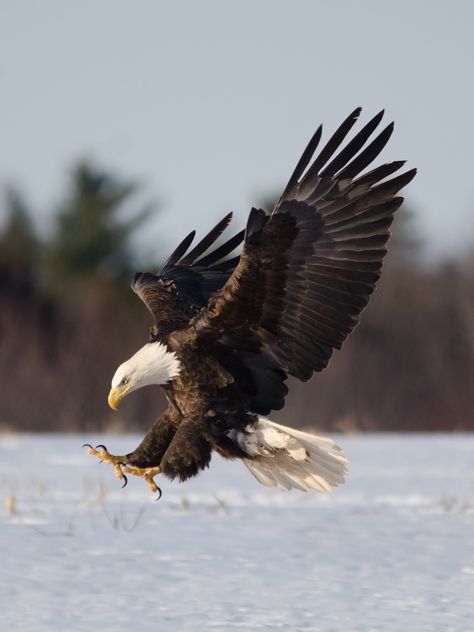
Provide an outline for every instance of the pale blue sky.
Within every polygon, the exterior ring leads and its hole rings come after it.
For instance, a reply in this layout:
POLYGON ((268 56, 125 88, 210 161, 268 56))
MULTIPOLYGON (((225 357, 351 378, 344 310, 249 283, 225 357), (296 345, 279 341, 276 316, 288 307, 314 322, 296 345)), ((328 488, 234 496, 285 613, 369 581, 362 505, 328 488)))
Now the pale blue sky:
POLYGON ((52 207, 64 186, 67 170, 79 156, 89 156, 122 175, 143 181, 149 195, 162 199, 162 212, 142 232, 138 243, 149 250, 155 242, 166 250, 192 226, 204 230, 229 210, 236 210, 238 228, 242 227, 251 204, 284 184, 315 127, 322 121, 328 134, 356 105, 364 105, 365 120, 385 106, 388 120, 396 120, 395 135, 383 155, 387 160, 407 158, 409 167, 417 166, 420 174, 405 193, 418 214, 419 229, 431 254, 453 254, 474 241, 474 63, 474 2, 356 1, 206 0, 80 0, 0 0, 1 184, 12 180, 24 187, 31 205, 38 210, 37 222, 47 231, 52 207))

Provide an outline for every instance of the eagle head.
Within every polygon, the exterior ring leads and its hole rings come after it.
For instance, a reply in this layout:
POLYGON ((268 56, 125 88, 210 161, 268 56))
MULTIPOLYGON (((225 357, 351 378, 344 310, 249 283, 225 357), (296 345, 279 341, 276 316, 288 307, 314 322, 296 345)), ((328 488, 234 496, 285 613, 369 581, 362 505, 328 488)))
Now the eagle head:
POLYGON ((113 377, 108 398, 109 405, 113 410, 117 410, 120 403, 126 395, 142 387, 154 384, 161 385, 167 383, 180 373, 181 367, 179 360, 175 353, 168 350, 167 346, 160 342, 148 343, 118 367, 113 377))

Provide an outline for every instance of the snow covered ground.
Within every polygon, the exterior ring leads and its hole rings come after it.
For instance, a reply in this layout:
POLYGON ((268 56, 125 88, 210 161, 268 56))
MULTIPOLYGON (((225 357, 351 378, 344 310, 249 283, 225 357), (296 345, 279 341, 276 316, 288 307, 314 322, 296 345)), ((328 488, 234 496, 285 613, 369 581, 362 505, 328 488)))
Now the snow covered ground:
POLYGON ((158 503, 142 481, 131 476, 127 488, 122 491, 109 465, 100 465, 80 447, 86 441, 105 443, 112 453, 125 453, 135 446, 139 437, 130 436, 0 435, 0 629, 1 630, 47 632, 136 629, 142 632, 246 630, 329 631, 457 631, 474 629, 474 435, 434 436, 373 435, 337 437, 350 459, 350 476, 346 485, 326 496, 296 492, 286 493, 262 488, 239 463, 224 462, 215 457, 209 471, 182 486, 162 481, 163 497, 158 503))

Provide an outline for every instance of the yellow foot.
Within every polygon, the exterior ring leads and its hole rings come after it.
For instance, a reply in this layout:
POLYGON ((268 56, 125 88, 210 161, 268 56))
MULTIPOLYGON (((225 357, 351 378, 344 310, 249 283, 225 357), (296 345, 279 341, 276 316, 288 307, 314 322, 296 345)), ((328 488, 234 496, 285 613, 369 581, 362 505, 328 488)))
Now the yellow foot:
POLYGON ((154 480, 154 476, 162 472, 159 466, 154 467, 142 468, 128 465, 123 468, 124 472, 143 478, 146 482, 152 491, 154 493, 158 492, 159 494, 157 501, 161 496, 162 492, 154 480))
POLYGON ((127 485, 128 480, 126 474, 131 474, 143 478, 147 484, 154 493, 159 492, 158 501, 162 494, 161 490, 155 482, 153 477, 161 472, 159 466, 144 468, 137 467, 129 464, 126 455, 117 456, 110 454, 104 445, 97 445, 95 449, 89 444, 84 444, 88 449, 88 454, 98 457, 102 462, 109 463, 113 466, 115 474, 119 480, 123 480, 122 488, 127 485))
POLYGON ((116 456, 109 453, 103 444, 97 445, 95 449, 89 444, 84 444, 83 447, 88 447, 88 454, 98 457, 102 461, 100 462, 110 463, 113 467, 115 474, 118 479, 123 481, 122 488, 127 485, 128 480, 124 473, 123 468, 127 462, 126 456, 116 456))

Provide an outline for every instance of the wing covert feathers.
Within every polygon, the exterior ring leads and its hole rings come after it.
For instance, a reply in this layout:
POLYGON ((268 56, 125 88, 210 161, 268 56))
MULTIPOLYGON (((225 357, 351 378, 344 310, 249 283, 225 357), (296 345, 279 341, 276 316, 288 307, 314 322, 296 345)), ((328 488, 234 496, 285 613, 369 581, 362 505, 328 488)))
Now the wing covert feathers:
POLYGON ((172 253, 159 273, 136 273, 132 282, 132 288, 145 304, 153 316, 154 322, 150 336, 151 340, 158 340, 178 329, 186 327, 199 310, 207 304, 211 296, 222 287, 238 263, 239 257, 225 259, 244 239, 244 230, 238 233, 224 243, 207 254, 205 253, 220 237, 230 222, 233 213, 229 213, 188 253, 195 236, 195 230, 189 233, 172 253))
POLYGON ((319 128, 302 156, 271 216, 252 208, 247 225, 243 251, 239 263, 221 291, 213 298, 196 323, 198 332, 220 336, 225 332, 227 343, 238 349, 239 341, 246 339, 278 362, 282 370, 302 380, 308 380, 313 372, 325 368, 334 349, 339 348, 356 324, 379 278, 393 216, 404 199, 396 194, 410 182, 417 171, 413 169, 391 178, 403 165, 403 160, 377 166, 367 173, 362 173, 379 155, 393 133, 393 123, 377 134, 376 130, 382 119, 383 111, 376 115, 344 146, 347 135, 357 121, 360 111, 358 107, 342 124, 319 153, 314 155, 322 136, 319 128))

